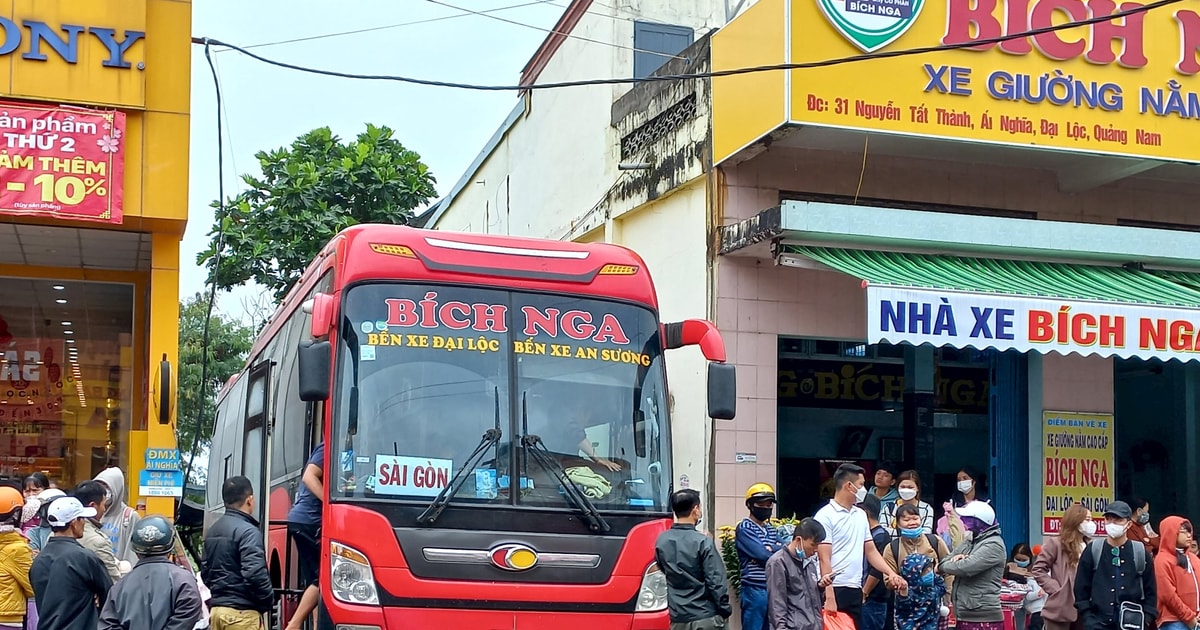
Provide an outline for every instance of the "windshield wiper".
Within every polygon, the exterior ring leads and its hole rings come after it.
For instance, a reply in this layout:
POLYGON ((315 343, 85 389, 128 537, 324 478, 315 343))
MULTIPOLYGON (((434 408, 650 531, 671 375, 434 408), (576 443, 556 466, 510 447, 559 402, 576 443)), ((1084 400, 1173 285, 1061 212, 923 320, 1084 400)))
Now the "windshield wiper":
POLYGON ((539 436, 528 434, 526 399, 522 396, 522 427, 525 433, 521 440, 522 445, 538 464, 555 478, 567 498, 582 514, 593 532, 604 533, 610 531, 610 526, 600 514, 581 488, 568 476, 563 468, 544 445, 539 436))
POLYGON ((480 442, 448 484, 436 497, 417 519, 418 523, 433 524, 448 505, 451 499, 458 491, 468 477, 467 471, 472 471, 489 448, 499 442, 503 434, 499 427, 500 419, 500 412, 498 388, 495 389, 495 426, 484 433, 480 442))

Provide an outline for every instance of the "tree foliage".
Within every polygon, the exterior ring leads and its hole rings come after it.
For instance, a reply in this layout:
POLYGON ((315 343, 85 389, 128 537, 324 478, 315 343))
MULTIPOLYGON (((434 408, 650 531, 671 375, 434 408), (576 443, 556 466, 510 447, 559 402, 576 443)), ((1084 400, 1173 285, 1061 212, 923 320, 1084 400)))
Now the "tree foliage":
MULTIPOLYGON (((204 425, 200 430, 199 450, 203 452, 209 445, 215 412, 215 402, 222 386, 235 374, 241 370, 253 343, 255 331, 238 321, 214 313, 209 323, 208 364, 207 383, 202 383, 202 364, 205 356, 204 335, 204 323, 207 310, 207 296, 198 293, 180 305, 177 433, 178 442, 184 461, 188 459, 202 412, 204 425)), ((193 481, 203 476, 193 475, 193 481)))
POLYGON ((435 195, 435 180, 418 154, 405 148, 387 126, 367 125, 366 131, 345 143, 325 126, 302 135, 288 147, 256 153, 262 176, 243 175, 248 189, 228 200, 223 212, 216 201, 212 204, 219 212, 211 233, 209 247, 198 255, 197 262, 208 267, 210 282, 215 277, 219 288, 228 289, 252 281, 271 290, 281 300, 323 245, 341 230, 357 223, 406 224, 415 209, 428 203, 435 195), (220 257, 216 257, 219 229, 225 228, 220 257), (219 260, 219 268, 214 271, 214 262, 219 260))

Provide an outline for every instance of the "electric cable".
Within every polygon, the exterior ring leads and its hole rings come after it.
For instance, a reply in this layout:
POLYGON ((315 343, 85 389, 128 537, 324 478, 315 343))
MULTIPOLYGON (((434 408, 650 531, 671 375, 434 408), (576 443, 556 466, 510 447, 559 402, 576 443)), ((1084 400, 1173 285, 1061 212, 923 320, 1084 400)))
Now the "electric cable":
POLYGON ((482 85, 391 75, 372 75, 319 69, 271 59, 214 38, 204 37, 193 38, 193 43, 225 47, 266 64, 296 71, 338 78, 397 82, 428 86, 480 91, 520 91, 553 89, 573 87, 676 81, 724 77, 775 71, 813 69, 881 59, 922 55, 953 50, 986 46, 1121 19, 1181 2, 1184 0, 1157 0, 1150 3, 1110 14, 992 37, 945 45, 938 45, 861 54, 809 62, 774 64, 695 73, 593 79, 517 85, 482 85))
POLYGON ((560 31, 541 27, 462 7, 451 4, 442 0, 425 0, 433 4, 496 20, 501 22, 531 29, 580 41, 608 46, 620 49, 649 54, 674 59, 685 59, 675 55, 668 55, 657 51, 647 50, 621 44, 575 35, 568 31, 560 31))
MULTIPOLYGON (((217 279, 224 242, 224 216, 225 210, 224 179, 223 122, 222 107, 223 103, 221 85, 209 45, 205 45, 204 52, 213 78, 216 96, 216 120, 218 144, 217 153, 218 185, 217 236, 213 259, 213 270, 209 281, 210 287, 202 336, 202 351, 200 389, 198 393, 200 401, 188 463, 185 469, 184 480, 185 489, 191 473, 199 446, 200 438, 204 433, 205 411, 209 395, 208 381, 210 328, 217 290, 217 279)), ((178 520, 183 503, 181 499, 176 511, 176 520, 178 520)))
MULTIPOLYGON (((462 13, 393 24, 295 38, 247 45, 242 48, 250 49, 290 44, 353 35, 431 23, 482 14, 496 13, 521 8, 545 4, 550 4, 554 6, 551 0, 532 0, 523 3, 499 7, 476 12, 464 11, 462 13)), ((219 54, 223 52, 230 52, 232 48, 215 51, 219 54)))

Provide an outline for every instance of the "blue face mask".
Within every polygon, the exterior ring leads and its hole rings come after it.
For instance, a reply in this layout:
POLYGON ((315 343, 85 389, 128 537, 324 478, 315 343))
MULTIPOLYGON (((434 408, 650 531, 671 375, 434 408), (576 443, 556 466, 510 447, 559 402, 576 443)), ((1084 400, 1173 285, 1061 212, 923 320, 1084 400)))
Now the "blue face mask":
POLYGON ((1028 559, 1023 561, 1015 561, 1015 563, 1018 567, 1023 568, 1027 568, 1030 564, 1031 563, 1028 559))
POLYGON ((923 528, 915 528, 913 529, 901 529, 901 536, 905 538, 911 539, 915 539, 920 537, 923 531, 923 528))
POLYGON ((930 587, 928 586, 933 586, 935 580, 935 576, 933 572, 925 572, 921 577, 919 582, 921 586, 930 587))
POLYGON ((795 552, 797 559, 802 560, 806 559, 807 555, 802 547, 798 547, 795 552))

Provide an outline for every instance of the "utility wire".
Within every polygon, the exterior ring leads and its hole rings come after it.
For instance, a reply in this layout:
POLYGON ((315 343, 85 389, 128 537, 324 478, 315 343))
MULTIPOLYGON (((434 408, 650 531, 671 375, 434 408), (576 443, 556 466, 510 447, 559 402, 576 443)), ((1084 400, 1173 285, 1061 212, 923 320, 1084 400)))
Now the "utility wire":
POLYGON ((656 55, 662 57, 678 59, 684 59, 678 56, 664 54, 658 51, 646 50, 620 44, 575 35, 568 31, 560 31, 527 24, 495 15, 473 10, 450 4, 441 0, 425 0, 430 3, 453 9, 470 13, 502 22, 569 38, 631 51, 656 55))
POLYGON ((193 38, 193 43, 229 48, 264 63, 282 68, 331 77, 363 80, 386 81, 478 91, 525 91, 587 86, 677 81, 731 76, 788 70, 798 70, 828 67, 881 59, 922 55, 981 46, 989 46, 1005 42, 1124 18, 1181 2, 1183 0, 1158 0, 1105 16, 1095 16, 1087 19, 1018 32, 992 38, 981 39, 946 45, 939 45, 870 53, 809 62, 766 65, 696 73, 596 79, 515 85, 480 85, 392 75, 370 75, 319 69, 273 60, 220 40, 205 37, 193 38))
MULTIPOLYGON (((521 8, 552 3, 551 0, 533 0, 524 3, 483 10, 476 12, 467 11, 457 14, 373 27, 315 35, 290 39, 260 43, 243 46, 244 49, 251 49, 274 46, 332 38, 366 33, 450 20, 475 15, 496 13, 521 8)), ((233 49, 226 48, 215 52, 219 53, 228 52, 233 49)))
MULTIPOLYGON (((217 151, 218 185, 217 236, 213 259, 213 270, 210 279, 210 288, 203 327, 203 332, 200 388, 199 397, 200 401, 188 463, 185 469, 184 482, 185 488, 189 480, 199 446, 201 436, 205 433, 205 412, 209 395, 208 381, 210 328, 217 289, 217 279, 223 246, 224 230, 224 155, 223 146, 224 142, 221 85, 210 47, 207 43, 204 52, 213 78, 216 96, 216 120, 218 144, 217 151)), ((183 504, 181 500, 176 513, 177 521, 183 504)))

